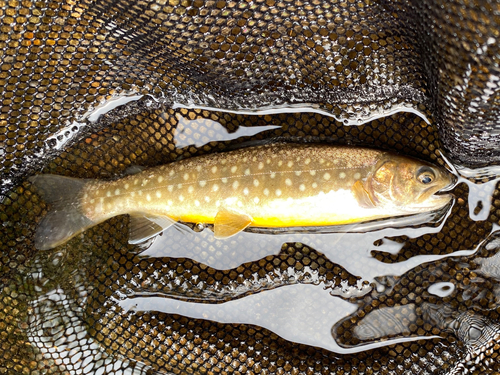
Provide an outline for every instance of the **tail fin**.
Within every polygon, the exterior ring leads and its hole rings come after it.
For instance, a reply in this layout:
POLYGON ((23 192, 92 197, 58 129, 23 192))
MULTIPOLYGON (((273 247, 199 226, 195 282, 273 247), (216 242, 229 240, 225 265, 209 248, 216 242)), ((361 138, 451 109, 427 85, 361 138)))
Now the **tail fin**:
POLYGON ((81 192, 87 181, 88 180, 77 179, 55 175, 46 174, 29 177, 29 181, 34 184, 46 202, 51 205, 49 213, 43 218, 37 229, 35 236, 35 247, 40 250, 45 250, 53 248, 64 243, 74 236, 97 224, 85 216, 81 211, 81 192))

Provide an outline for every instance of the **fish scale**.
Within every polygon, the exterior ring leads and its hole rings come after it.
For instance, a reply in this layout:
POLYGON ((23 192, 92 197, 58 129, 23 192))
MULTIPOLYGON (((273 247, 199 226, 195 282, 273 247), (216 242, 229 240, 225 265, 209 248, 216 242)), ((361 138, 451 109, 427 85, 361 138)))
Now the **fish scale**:
POLYGON ((85 210, 91 211, 99 198, 103 198, 102 206, 95 209, 94 220, 104 216, 108 218, 133 211, 140 207, 142 212, 159 215, 166 214, 175 220, 213 224, 218 211, 223 208, 242 211, 254 218, 253 225, 265 227, 321 225, 349 222, 351 218, 341 218, 339 208, 334 215, 335 208, 324 206, 323 197, 329 192, 339 192, 350 188, 356 180, 366 176, 380 155, 380 151, 345 148, 333 149, 328 146, 310 146, 268 145, 240 151, 216 154, 192 160, 185 160, 148 171, 145 175, 135 175, 110 183, 99 183, 89 186, 87 192, 89 199, 81 203, 85 210), (309 214, 296 212, 296 205, 309 207, 309 214), (320 220, 318 216, 327 217, 320 220))
POLYGON ((43 190, 48 201, 54 200, 55 208, 47 217, 40 225, 37 236, 40 247, 53 246, 90 227, 117 215, 131 214, 131 243, 136 243, 151 237, 177 221, 195 223, 214 224, 215 237, 224 238, 233 235, 249 226, 262 228, 332 226, 416 213, 440 208, 451 200, 449 195, 437 196, 433 194, 453 181, 447 172, 421 161, 378 150, 357 147, 285 143, 258 146, 192 158, 149 169, 115 181, 82 181, 56 176, 35 176, 32 181, 43 190), (56 180, 59 194, 44 186, 46 180, 56 180), (424 184, 418 179, 425 175, 433 181, 424 184))

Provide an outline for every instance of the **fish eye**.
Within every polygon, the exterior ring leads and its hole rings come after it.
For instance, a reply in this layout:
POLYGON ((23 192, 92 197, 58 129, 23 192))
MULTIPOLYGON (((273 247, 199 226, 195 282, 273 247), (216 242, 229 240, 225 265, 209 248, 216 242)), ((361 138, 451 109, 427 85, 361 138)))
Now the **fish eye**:
POLYGON ((434 181, 435 177, 435 176, 432 170, 428 167, 423 167, 418 170, 417 175, 417 179, 423 184, 429 184, 434 181))

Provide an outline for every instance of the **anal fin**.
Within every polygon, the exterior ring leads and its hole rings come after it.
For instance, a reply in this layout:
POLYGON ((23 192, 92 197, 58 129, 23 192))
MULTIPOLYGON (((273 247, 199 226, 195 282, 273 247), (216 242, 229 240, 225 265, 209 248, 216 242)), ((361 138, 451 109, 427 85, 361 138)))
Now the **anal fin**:
POLYGON ((357 180, 353 185, 352 190, 352 192, 361 207, 366 208, 373 208, 377 206, 369 194, 364 187, 361 181, 357 180))
POLYGON ((215 218, 214 225, 214 237, 220 239, 227 238, 236 234, 242 231, 251 224, 252 218, 248 215, 236 211, 225 209, 221 209, 217 214, 215 218))
POLYGON ((143 242, 152 237, 160 233, 169 227, 176 223, 176 221, 167 216, 141 215, 137 214, 135 215, 131 215, 130 218, 129 243, 132 244, 137 244, 143 242))

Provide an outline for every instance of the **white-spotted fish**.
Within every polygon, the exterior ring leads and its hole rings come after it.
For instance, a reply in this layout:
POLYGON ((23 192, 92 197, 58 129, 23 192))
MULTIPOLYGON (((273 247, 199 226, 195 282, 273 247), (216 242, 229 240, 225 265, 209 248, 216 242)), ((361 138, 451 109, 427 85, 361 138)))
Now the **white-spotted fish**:
POLYGON ((75 235, 112 217, 123 214, 131 215, 129 243, 137 243, 151 237, 178 221, 193 223, 213 224, 215 236, 219 238, 229 237, 248 227, 276 228, 317 227, 363 222, 378 219, 436 210, 446 205, 451 199, 450 195, 434 195, 452 183, 453 177, 443 169, 418 160, 383 151, 355 147, 290 143, 259 146, 196 157, 153 168, 113 181, 82 180, 48 174, 30 177, 30 181, 35 184, 52 208, 39 225, 35 238, 35 246, 39 249, 49 249, 62 244, 75 235))

